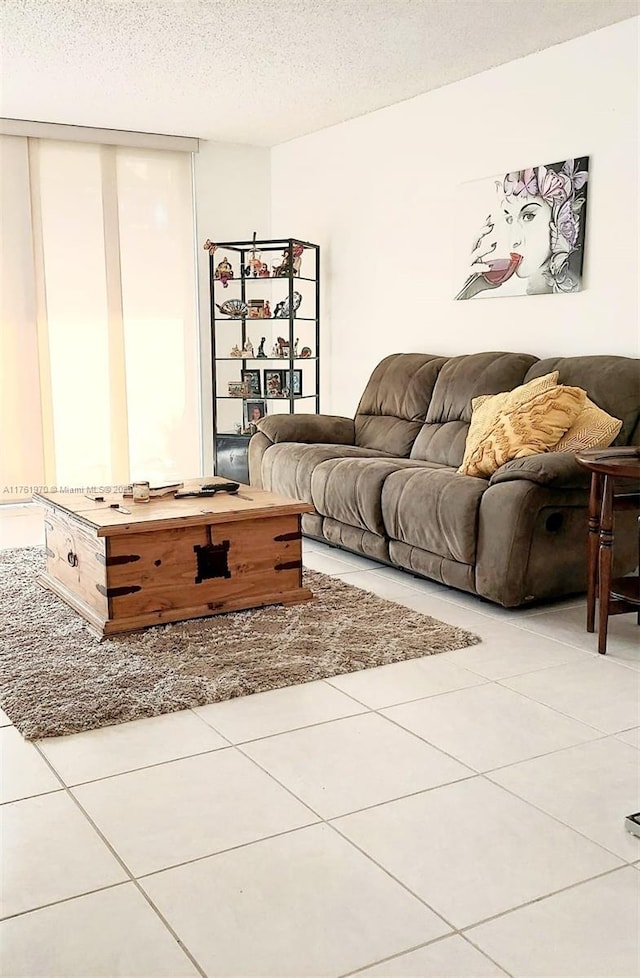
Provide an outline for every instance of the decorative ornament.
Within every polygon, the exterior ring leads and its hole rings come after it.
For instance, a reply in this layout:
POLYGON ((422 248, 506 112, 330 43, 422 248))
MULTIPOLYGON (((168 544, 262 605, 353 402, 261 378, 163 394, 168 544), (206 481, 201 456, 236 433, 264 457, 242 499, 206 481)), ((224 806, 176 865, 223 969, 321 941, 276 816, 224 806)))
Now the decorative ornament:
POLYGON ((208 239, 204 244, 204 250, 208 251, 210 255, 213 255, 218 248, 218 245, 215 244, 208 239))
POLYGON ((281 264, 273 267, 273 276, 285 276, 290 274, 299 275, 302 255, 304 250, 303 244, 293 243, 292 254, 289 248, 285 249, 282 256, 281 264))
POLYGON ((250 258, 244 274, 248 276, 251 275, 255 278, 259 275, 262 265, 260 254, 260 251, 256 247, 256 233, 254 230, 253 235, 253 243, 250 252, 250 258))
MULTIPOLYGON (((276 305, 274 312, 274 318, 288 318, 290 314, 289 299, 288 297, 276 305)), ((293 314, 294 316, 302 301, 302 296, 299 292, 295 291, 293 293, 293 314)))
POLYGON ((266 354, 264 351, 264 346, 266 341, 266 337, 262 337, 259 346, 256 358, 266 358, 266 354))
POLYGON ((217 307, 222 314, 230 317, 231 318, 243 318, 247 316, 248 310, 248 305, 244 301, 237 299, 232 299, 226 301, 221 304, 216 304, 217 307))
POLYGON ((223 258, 216 267, 214 275, 215 279, 221 281, 224 288, 228 287, 228 281, 234 277, 233 269, 229 261, 225 258, 223 258))
POLYGON ((250 359, 254 359, 254 349, 252 344, 249 338, 247 338, 242 349, 241 354, 243 358, 250 359))
POLYGON ((229 356, 232 358, 241 358, 242 356, 242 352, 238 346, 234 345, 231 350, 229 356))
POLYGON ((309 358, 312 356, 312 352, 310 347, 307 346, 303 346, 300 352, 300 358, 305 358, 303 359, 309 358))

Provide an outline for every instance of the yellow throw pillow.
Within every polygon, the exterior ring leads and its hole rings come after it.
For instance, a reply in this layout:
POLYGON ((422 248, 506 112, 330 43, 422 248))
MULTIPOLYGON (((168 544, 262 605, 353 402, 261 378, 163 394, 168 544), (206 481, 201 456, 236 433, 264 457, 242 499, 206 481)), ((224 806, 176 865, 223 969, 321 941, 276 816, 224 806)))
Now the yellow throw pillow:
POLYGON ((472 474, 466 471, 467 464, 478 448, 485 436, 489 432, 504 408, 524 404, 534 396, 556 386, 559 375, 558 370, 533 380, 510 391, 492 395, 480 395, 472 400, 472 416, 466 440, 463 460, 459 472, 463 474, 472 474))
POLYGON ((545 390, 524 390, 530 385, 524 385, 507 395, 499 394, 482 401, 478 408, 480 416, 478 423, 483 428, 479 442, 468 454, 465 449, 465 457, 458 473, 487 478, 507 461, 547 451, 556 444, 583 411, 587 394, 580 388, 564 386, 550 386, 545 390), (499 398, 497 414, 492 400, 499 398), (487 427, 485 420, 491 418, 487 427))
POLYGON ((623 422, 609 415, 587 398, 584 409, 568 430, 550 450, 552 452, 578 452, 591 448, 605 448, 611 445, 617 436, 621 429, 623 422))

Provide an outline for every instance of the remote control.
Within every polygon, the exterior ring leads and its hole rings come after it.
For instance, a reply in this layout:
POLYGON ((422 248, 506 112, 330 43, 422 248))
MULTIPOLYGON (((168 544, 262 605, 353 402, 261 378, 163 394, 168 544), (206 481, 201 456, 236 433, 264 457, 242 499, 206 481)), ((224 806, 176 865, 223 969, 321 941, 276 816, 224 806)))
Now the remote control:
POLYGON ((201 487, 201 491, 224 491, 232 493, 238 491, 239 487, 239 483, 230 481, 226 482, 211 484, 206 484, 201 487))
POLYGON ((232 494, 237 492, 239 488, 239 484, 234 482, 225 482, 220 484, 206 485, 196 490, 183 490, 176 492, 175 497, 177 499, 191 497, 208 497, 213 496, 219 492, 226 492, 232 494))

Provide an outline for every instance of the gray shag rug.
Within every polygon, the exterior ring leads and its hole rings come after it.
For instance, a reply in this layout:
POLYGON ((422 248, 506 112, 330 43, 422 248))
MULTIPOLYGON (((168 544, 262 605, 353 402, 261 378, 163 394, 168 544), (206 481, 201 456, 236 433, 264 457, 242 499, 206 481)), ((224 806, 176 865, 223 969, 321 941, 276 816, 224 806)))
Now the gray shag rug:
POLYGON ((148 628, 141 632, 99 641, 85 627, 84 620, 60 599, 35 583, 35 577, 44 567, 44 550, 38 547, 0 551, 0 674, 0 705, 26 739, 69 734, 156 715, 474 645, 479 637, 317 572, 305 571, 305 583, 314 593, 314 600, 291 606, 274 606, 148 628))

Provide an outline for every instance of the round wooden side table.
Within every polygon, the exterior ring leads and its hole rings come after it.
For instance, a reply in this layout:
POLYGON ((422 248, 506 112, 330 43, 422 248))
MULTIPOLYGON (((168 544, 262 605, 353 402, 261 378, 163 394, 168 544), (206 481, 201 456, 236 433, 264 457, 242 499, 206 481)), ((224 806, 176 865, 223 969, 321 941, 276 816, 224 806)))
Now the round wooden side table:
POLYGON ((616 480, 625 479, 640 480, 640 447, 627 446, 615 448, 585 450, 576 456, 578 462, 592 472, 589 505, 588 541, 587 632, 594 632, 596 600, 598 604, 598 653, 606 654, 608 619, 610 615, 628 613, 640 607, 640 575, 612 579, 614 533, 614 512, 625 510, 640 510, 640 489, 616 486, 616 480))

